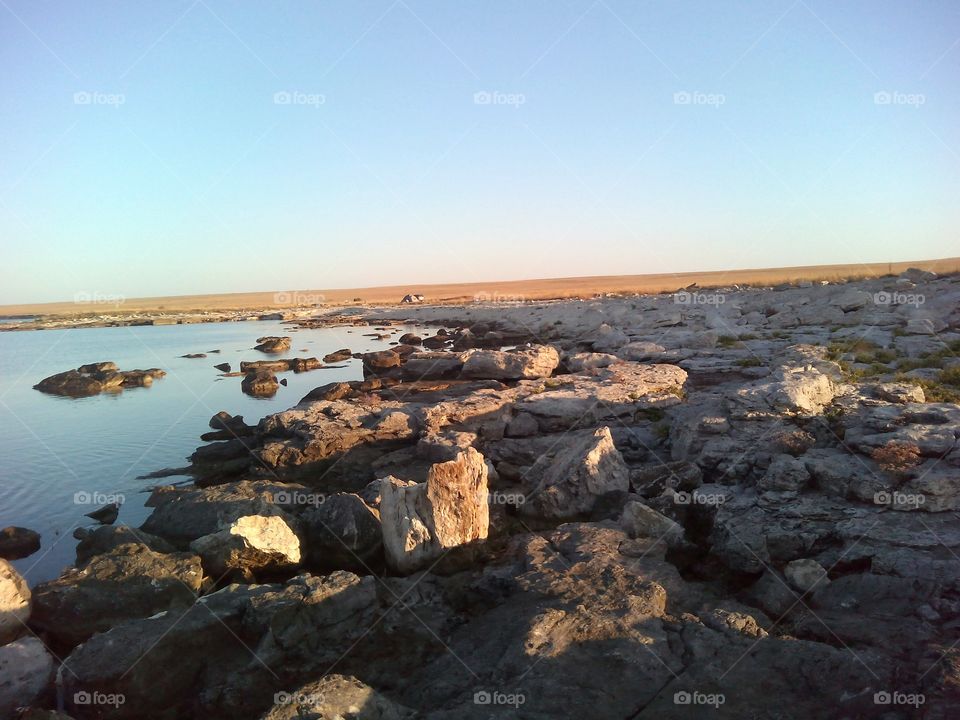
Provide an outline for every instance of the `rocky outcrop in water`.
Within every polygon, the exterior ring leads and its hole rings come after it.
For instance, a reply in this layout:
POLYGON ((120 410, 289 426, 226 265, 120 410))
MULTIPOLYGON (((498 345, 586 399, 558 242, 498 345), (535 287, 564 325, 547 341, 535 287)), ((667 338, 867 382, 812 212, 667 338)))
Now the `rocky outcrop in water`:
POLYGON ((166 375, 165 371, 159 369, 120 371, 114 362, 102 362, 87 365, 45 378, 35 385, 34 389, 45 393, 71 397, 86 397, 96 395, 102 392, 116 392, 125 388, 150 386, 155 378, 161 378, 166 375))

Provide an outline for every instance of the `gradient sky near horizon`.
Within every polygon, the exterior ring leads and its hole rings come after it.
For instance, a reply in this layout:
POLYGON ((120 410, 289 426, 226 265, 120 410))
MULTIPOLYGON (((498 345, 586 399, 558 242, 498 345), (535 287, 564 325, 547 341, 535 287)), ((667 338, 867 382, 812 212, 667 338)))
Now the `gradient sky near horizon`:
POLYGON ((0 304, 70 300, 78 293, 143 296, 661 272, 920 259, 960 255, 960 4, 954 0, 718 0, 714 2, 594 0, 402 0, 239 3, 216 0, 99 1, 0 0, 0 243, 0 304))

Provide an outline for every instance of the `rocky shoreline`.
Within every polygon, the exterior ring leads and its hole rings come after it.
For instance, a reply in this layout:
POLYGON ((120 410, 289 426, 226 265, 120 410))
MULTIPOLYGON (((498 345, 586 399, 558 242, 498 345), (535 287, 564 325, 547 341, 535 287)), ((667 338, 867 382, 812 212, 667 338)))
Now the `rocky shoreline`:
MULTIPOLYGON (((950 718, 960 696, 960 278, 910 270, 900 276, 836 284, 729 289, 579 301, 373 308, 348 318, 375 326, 408 323, 425 329, 399 338, 390 350, 363 354, 364 381, 320 385, 293 407, 250 425, 222 411, 189 461, 194 485, 156 487, 147 502, 153 513, 140 528, 105 525, 81 537, 75 568, 30 590, 6 561, 0 562, 0 715, 36 718, 478 718, 950 718)), ((341 321, 335 314, 296 320, 303 328, 341 321)), ((284 352, 283 338, 260 338, 267 351, 284 352)), ((268 361, 246 375, 271 372, 268 361)))

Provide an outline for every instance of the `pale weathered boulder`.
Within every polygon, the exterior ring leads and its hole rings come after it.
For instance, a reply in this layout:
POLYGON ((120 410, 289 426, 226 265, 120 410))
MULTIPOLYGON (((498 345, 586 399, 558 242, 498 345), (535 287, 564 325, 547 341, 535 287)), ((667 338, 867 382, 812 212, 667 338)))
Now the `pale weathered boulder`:
POLYGON ((810 479, 810 474, 803 460, 799 459, 788 454, 778 454, 773 458, 764 475, 758 482, 758 488, 762 490, 785 491, 799 491, 807 485, 810 479))
POLYGON ((532 379, 549 377, 559 364, 559 355, 556 349, 547 345, 536 345, 507 351, 485 350, 481 349, 464 352, 464 362, 460 377, 467 378, 507 380, 532 379))
POLYGON ((614 445, 609 427, 604 426, 589 434, 573 439, 562 448, 556 456, 542 457, 526 477, 526 482, 532 486, 526 494, 526 501, 521 508, 522 513, 563 520, 573 518, 592 511, 599 500, 610 493, 629 491, 629 471, 621 455, 614 445))
POLYGON ((408 573, 427 565, 438 558, 448 549, 486 538, 489 530, 489 514, 487 480, 488 470, 482 454, 469 447, 451 461, 435 464, 430 469, 426 483, 406 483, 391 477, 381 484, 380 512, 383 531, 383 539, 387 562, 397 572, 408 573))
POLYGON ((816 587, 825 585, 830 582, 825 569, 817 561, 810 559, 798 559, 790 562, 785 567, 784 574, 790 585, 795 589, 801 592, 808 592, 816 587))
POLYGON ((623 513, 620 519, 620 525, 631 538, 645 538, 657 541, 663 541, 669 544, 676 544, 683 539, 684 531, 682 526, 644 503, 636 501, 630 501, 624 506, 623 513))
POLYGON ((30 616, 31 606, 31 592, 25 580, 8 561, 0 559, 0 645, 10 642, 26 632, 26 623, 30 616))
POLYGON ((29 636, 0 647, 0 717, 5 719, 13 716, 14 711, 19 707, 29 706, 40 699, 52 684, 55 660, 38 637, 29 636))
POLYGON ((283 518, 276 516, 247 515, 238 518, 218 532, 198 538, 191 543, 191 549, 201 556, 206 573, 219 580, 225 575, 239 574, 243 578, 253 578, 257 572, 274 572, 295 567, 301 560, 300 540, 283 518))
POLYGON ((578 373, 608 366, 622 361, 615 355, 607 353, 589 352, 581 352, 569 356, 565 358, 565 363, 570 372, 578 373))
POLYGON ((645 341, 637 341, 625 345, 617 351, 617 355, 621 358, 632 361, 648 361, 660 357, 665 351, 664 346, 653 342, 645 341))
POLYGON ((923 388, 918 385, 910 383, 883 383, 877 386, 877 393, 882 399, 892 402, 901 404, 914 403, 923 403, 925 399, 923 388))

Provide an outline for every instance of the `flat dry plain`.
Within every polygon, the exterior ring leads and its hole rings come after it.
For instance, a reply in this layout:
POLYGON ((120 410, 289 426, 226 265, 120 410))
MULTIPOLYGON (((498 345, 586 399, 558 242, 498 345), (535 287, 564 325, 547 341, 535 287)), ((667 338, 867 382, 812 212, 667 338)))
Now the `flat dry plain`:
POLYGON ((50 303, 0 306, 0 316, 91 315, 107 311, 112 314, 139 313, 154 311, 179 312, 279 308, 312 305, 322 302, 328 305, 367 304, 396 304, 408 293, 422 293, 427 303, 460 303, 476 300, 536 300, 591 297, 595 294, 632 292, 649 293, 678 290, 695 283, 701 287, 717 287, 735 284, 770 285, 801 280, 836 280, 897 274, 913 266, 942 274, 960 271, 960 256, 946 259, 885 263, 826 265, 720 271, 581 277, 421 285, 404 285, 341 289, 309 289, 243 293, 160 297, 126 298, 116 305, 73 301, 50 303))

